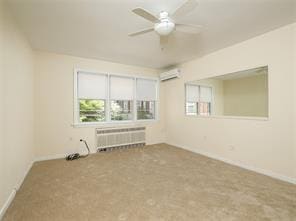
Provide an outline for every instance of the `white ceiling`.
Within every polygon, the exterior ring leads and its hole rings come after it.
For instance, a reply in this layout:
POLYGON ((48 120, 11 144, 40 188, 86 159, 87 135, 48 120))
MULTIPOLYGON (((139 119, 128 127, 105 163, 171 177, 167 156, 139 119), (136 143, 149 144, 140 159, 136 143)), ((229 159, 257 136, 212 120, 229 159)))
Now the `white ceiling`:
POLYGON ((177 64, 234 44, 293 22, 296 16, 294 4, 296 0, 200 0, 197 8, 177 22, 196 24, 204 26, 201 34, 194 36, 177 33, 170 39, 168 48, 162 51, 159 45, 159 39, 155 32, 135 37, 128 37, 129 33, 152 26, 151 23, 134 14, 130 11, 136 7, 142 7, 156 14, 163 10, 171 11, 184 2, 181 0, 7 0, 19 24, 27 36, 33 48, 37 49, 89 58, 94 58, 116 62, 155 68, 162 68, 177 64))

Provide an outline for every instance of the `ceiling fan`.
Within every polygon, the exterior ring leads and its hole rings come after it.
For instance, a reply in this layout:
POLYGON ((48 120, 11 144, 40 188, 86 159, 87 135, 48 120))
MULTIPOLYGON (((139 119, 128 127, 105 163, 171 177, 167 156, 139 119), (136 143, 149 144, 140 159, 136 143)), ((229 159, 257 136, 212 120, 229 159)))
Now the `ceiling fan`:
POLYGON ((144 9, 140 8, 136 8, 132 10, 134 13, 143 18, 154 23, 154 27, 152 27, 145 29, 129 34, 130 37, 141 35, 150 32, 154 31, 159 34, 160 38, 160 44, 163 45, 168 42, 168 37, 175 31, 192 34, 196 34, 200 33, 202 27, 199 25, 189 24, 175 23, 175 20, 179 17, 188 13, 194 9, 198 4, 196 0, 188 0, 179 7, 171 13, 165 11, 161 11, 157 17, 151 13, 144 9))

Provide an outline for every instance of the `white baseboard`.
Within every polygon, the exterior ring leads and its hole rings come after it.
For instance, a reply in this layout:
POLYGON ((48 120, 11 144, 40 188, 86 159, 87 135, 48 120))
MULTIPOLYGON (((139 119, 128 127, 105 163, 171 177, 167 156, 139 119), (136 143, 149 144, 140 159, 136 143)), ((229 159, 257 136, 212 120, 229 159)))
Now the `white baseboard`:
MULTIPOLYGON (((35 158, 34 162, 44 161, 48 160, 61 159, 65 159, 67 155, 68 154, 54 154, 56 155, 52 155, 37 157, 35 158)), ((93 150, 92 151, 91 149, 90 154, 96 154, 97 152, 93 150)), ((79 153, 82 154, 87 154, 85 153, 79 153)))
POLYGON ((201 150, 197 148, 190 148, 183 145, 179 145, 174 143, 167 143, 170 145, 177 147, 196 153, 206 156, 210 158, 225 162, 226 163, 236 166, 255 172, 271 177, 277 179, 294 184, 296 184, 296 178, 288 177, 284 175, 273 172, 265 169, 259 168, 249 165, 233 160, 227 159, 223 157, 221 157, 215 154, 201 150))
POLYGON ((14 198, 16 194, 16 189, 13 189, 13 190, 10 194, 8 198, 4 204, 0 211, 0 220, 2 220, 2 218, 3 218, 6 211, 10 205, 14 198))
POLYGON ((27 168, 24 173, 20 180, 19 181, 16 185, 15 189, 18 190, 19 190, 19 189, 24 181, 27 175, 31 169, 34 163, 34 161, 30 162, 28 166, 27 167, 27 168))
POLYGON ((24 172, 24 173, 13 189, 8 198, 2 207, 0 211, 0 221, 3 218, 6 211, 10 205, 13 200, 15 196, 17 191, 18 191, 25 179, 28 174, 34 163, 34 161, 33 161, 29 163, 29 164, 24 172))
POLYGON ((50 160, 59 159, 65 158, 67 156, 64 154, 55 154, 57 155, 52 155, 39 157, 35 158, 35 162, 50 160))
MULTIPOLYGON (((196 153, 206 156, 210 158, 225 162, 226 163, 240 167, 245 169, 265 175, 273 178, 288 182, 294 184, 296 184, 296 178, 287 177, 287 176, 272 172, 272 171, 254 167, 249 165, 243 164, 239 162, 221 157, 211 153, 198 149, 186 147, 182 145, 180 145, 173 143, 167 143, 170 145, 177 147, 196 153)), ((24 173, 19 182, 17 183, 15 188, 14 188, 6 201, 0 211, 0 220, 2 219, 5 213, 15 196, 17 191, 21 186, 28 173, 33 165, 34 162, 44 161, 47 160, 60 159, 65 158, 65 154, 58 154, 56 155, 46 156, 34 158, 36 159, 30 163, 24 173)))

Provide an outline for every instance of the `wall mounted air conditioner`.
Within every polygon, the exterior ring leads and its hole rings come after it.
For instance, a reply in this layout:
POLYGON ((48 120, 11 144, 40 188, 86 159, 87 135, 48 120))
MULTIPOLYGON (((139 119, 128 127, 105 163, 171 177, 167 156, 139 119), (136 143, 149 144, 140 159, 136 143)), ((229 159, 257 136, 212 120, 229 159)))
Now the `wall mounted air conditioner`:
POLYGON ((161 81, 165 81, 177 78, 181 78, 180 77, 181 72, 180 69, 176 69, 178 68, 174 69, 171 70, 160 74, 160 79, 161 81))

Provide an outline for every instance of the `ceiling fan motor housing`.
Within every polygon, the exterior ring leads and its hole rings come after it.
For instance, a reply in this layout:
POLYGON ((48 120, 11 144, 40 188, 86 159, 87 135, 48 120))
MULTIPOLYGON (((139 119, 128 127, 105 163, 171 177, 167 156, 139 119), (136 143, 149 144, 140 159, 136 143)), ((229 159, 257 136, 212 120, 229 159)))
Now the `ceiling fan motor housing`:
POLYGON ((161 12, 159 17, 160 23, 156 23, 154 27, 154 29, 159 35, 164 36, 169 35, 175 28, 175 24, 170 20, 168 16, 169 14, 167 12, 163 11, 164 12, 161 12))

